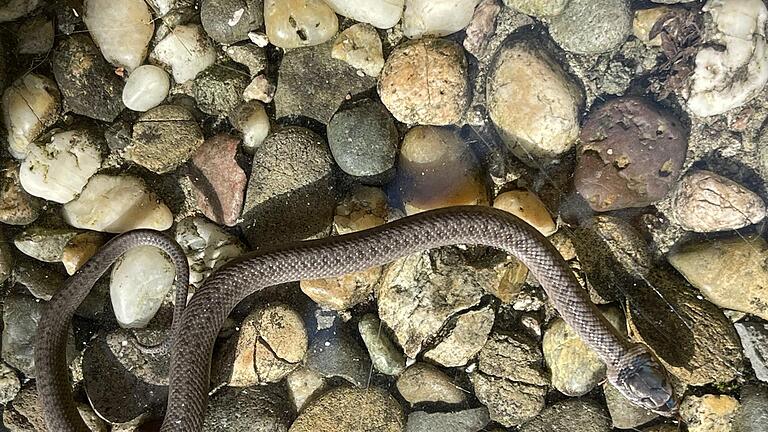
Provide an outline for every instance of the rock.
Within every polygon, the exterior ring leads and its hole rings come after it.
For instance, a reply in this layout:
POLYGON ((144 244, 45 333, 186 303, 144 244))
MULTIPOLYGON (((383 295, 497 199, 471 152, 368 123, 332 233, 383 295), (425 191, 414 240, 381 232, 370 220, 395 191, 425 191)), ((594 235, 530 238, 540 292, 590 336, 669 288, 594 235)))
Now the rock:
POLYGON ((32 196, 24 190, 20 182, 19 177, 20 168, 19 163, 11 160, 0 160, 0 222, 11 225, 26 225, 32 223, 39 217, 43 203, 40 199, 32 196))
POLYGON ((98 251, 105 242, 105 238, 101 233, 95 232, 85 232, 73 236, 65 245, 61 254, 61 261, 64 265, 66 270, 69 275, 73 274, 89 259, 98 251))
POLYGON ((346 234, 385 224, 388 217, 388 199, 386 194, 380 189, 373 187, 356 185, 336 208, 334 219, 334 229, 339 234, 346 234))
POLYGON ((696 232, 710 232, 734 230, 758 223, 766 217, 766 205, 758 195, 741 185, 727 178, 706 170, 700 170, 687 173, 680 181, 675 192, 672 213, 674 218, 684 229, 696 232))
POLYGON ((203 143, 203 135, 192 114, 184 107, 177 105, 161 105, 142 114, 134 125, 130 147, 126 147, 126 158, 158 174, 162 174, 172 171, 192 157, 203 143))
POLYGON ((87 130, 71 130, 53 134, 48 142, 36 142, 28 147, 28 155, 21 165, 19 175, 20 183, 29 194, 59 203, 66 203, 72 200, 81 193, 91 176, 97 172, 102 165, 101 149, 102 139, 94 132, 87 130))
POLYGON ((508 6, 521 12, 531 16, 540 17, 556 16, 561 14, 567 5, 569 0, 504 0, 504 3, 508 6))
POLYGON ((243 65, 247 67, 249 72, 252 77, 262 73, 267 69, 268 61, 266 49, 251 43, 243 43, 226 47, 225 52, 227 56, 235 62, 243 65))
POLYGON ((327 124, 341 104, 351 97, 368 91, 375 86, 376 78, 358 75, 356 69, 345 62, 331 57, 332 41, 318 46, 286 51, 280 66, 276 92, 274 96, 276 118, 292 115, 302 115, 314 119, 327 124))
POLYGON ((56 292, 60 290, 64 283, 64 277, 55 267, 42 263, 39 261, 19 256, 16 260, 15 266, 13 270, 13 277, 16 283, 25 287, 35 298, 47 301, 51 299, 56 292))
POLYGON ((597 54, 613 50, 623 43, 630 34, 633 17, 628 0, 570 0, 560 14, 552 17, 549 24, 549 30, 552 37, 563 49, 580 54, 597 54))
POLYGON ((407 421, 406 432, 431 432, 435 431, 448 432, 477 432, 483 430, 490 421, 487 408, 472 409, 447 413, 429 413, 422 411, 418 411, 410 413, 407 421))
POLYGON ((270 79, 263 74, 260 74, 252 79, 252 80, 244 90, 242 96, 245 101, 259 101, 266 104, 272 102, 276 92, 276 87, 270 79))
POLYGON ((403 34, 410 38, 420 38, 424 36, 445 36, 459 31, 465 28, 472 18, 475 7, 480 0, 466 0, 457 2, 452 0, 406 0, 402 21, 403 34))
POLYGON ((203 0, 200 7, 200 17, 202 25, 208 35, 216 41, 222 44, 229 44, 248 39, 248 33, 262 26, 263 18, 263 0, 203 0))
POLYGON ((144 328, 156 314, 173 285, 176 272, 173 264, 163 251, 153 246, 138 246, 125 253, 115 264, 112 271, 110 281, 110 293, 113 309, 118 322, 124 328, 144 328))
POLYGON ((540 48, 540 42, 533 40, 517 40, 503 45, 491 68, 486 93, 490 117, 503 140, 519 159, 527 163, 533 163, 538 160, 555 158, 572 148, 579 134, 580 109, 584 102, 583 91, 548 52, 540 48))
POLYGON ((378 82, 378 92, 382 101, 397 120, 406 124, 446 125, 458 123, 469 105, 471 90, 468 83, 467 62, 460 44, 443 39, 433 39, 429 38, 410 41, 397 46, 387 59, 378 82))
POLYGON ((491 38, 496 34, 497 20, 502 8, 502 3, 498 0, 481 0, 475 10, 471 21, 465 30, 466 35, 463 42, 463 47, 477 58, 484 58, 487 54, 487 49, 491 38))
POLYGON ((19 379, 14 370, 4 362, 0 362, 0 403, 5 404, 13 400, 19 392, 21 388, 21 384, 19 379))
POLYGON ((198 207, 206 217, 219 224, 234 226, 238 222, 241 213, 247 180, 245 174, 236 161, 237 150, 240 140, 227 134, 220 134, 206 140, 204 144, 198 149, 192 159, 190 166, 192 184, 198 207))
POLYGON ((405 0, 394 0, 383 2, 376 0, 325 0, 338 14, 352 19, 359 22, 368 23, 380 29, 387 29, 393 27, 399 22, 403 12, 405 0))
POLYGON ((246 252, 246 248, 241 243, 238 238, 228 233, 218 226, 203 218, 197 217, 189 217, 180 221, 175 228, 175 238, 184 251, 190 266, 190 283, 196 287, 200 287, 213 271, 235 258, 246 252))
POLYGON ((549 236, 555 233, 557 226, 548 211, 544 203, 540 200, 538 196, 531 192, 526 190, 515 190, 502 193, 495 198, 493 203, 493 207, 504 210, 515 215, 534 227, 545 236, 549 236))
POLYGON ((485 344, 494 322, 495 315, 491 306, 478 310, 468 311, 458 316, 449 335, 441 340, 438 344, 424 353, 424 358, 446 367, 457 367, 466 365, 485 344))
POLYGON ((213 65, 197 75, 194 81, 194 96, 200 110, 211 115, 226 116, 237 106, 242 102, 244 92, 249 82, 249 75, 231 66, 225 65, 213 65))
POLYGON ((301 412, 308 401, 313 399, 325 389, 325 381, 320 374, 307 368, 301 367, 289 374, 286 378, 286 386, 294 408, 296 412, 301 412))
POLYGON ((687 150, 687 134, 678 119, 644 99, 636 97, 622 97, 610 101, 591 111, 582 129, 574 182, 576 190, 595 211, 605 211, 633 207, 644 207, 663 198, 678 178, 687 150))
POLYGON ((620 429, 634 429, 659 417, 658 415, 634 404, 627 399, 609 382, 605 382, 602 386, 613 427, 620 429))
POLYGON ((327 378, 340 377, 359 387, 367 387, 372 369, 371 361, 366 352, 352 336, 343 331, 339 332, 332 330, 324 330, 315 335, 308 350, 306 365, 309 369, 317 372, 322 376, 327 378))
POLYGON ((410 366, 401 374, 396 383, 397 389, 401 396, 412 405, 416 405, 425 402, 432 402, 450 404, 462 404, 466 399, 462 388, 452 382, 451 378, 439 369, 427 363, 417 362, 410 366))
POLYGON ((745 355, 749 360, 757 378, 762 381, 768 382, 768 324, 762 324, 754 322, 739 322, 734 324, 736 330, 741 340, 744 350, 745 355))
POLYGON ((380 73, 384 65, 384 61, 382 49, 382 44, 378 34, 373 26, 363 23, 353 25, 341 32, 334 42, 331 54, 333 58, 346 62, 352 67, 361 70, 367 75, 373 77, 377 77, 380 73))
POLYGON ((704 47, 697 52, 695 60, 696 67, 691 78, 690 91, 687 102, 688 109, 697 116, 704 117, 721 114, 745 104, 760 93, 768 80, 768 58, 765 54, 766 49, 765 26, 768 15, 768 10, 762 1, 754 0, 726 1, 709 2, 701 9, 712 19, 712 24, 703 37, 705 43, 717 44, 719 49, 709 46, 704 47))
POLYGON ((189 24, 177 26, 155 46, 150 56, 152 60, 167 65, 171 68, 174 79, 177 83, 183 83, 192 80, 201 72, 215 63, 217 55, 213 44, 205 34, 202 27, 196 24, 189 24))
POLYGON ((143 65, 134 70, 129 76, 125 83, 122 94, 122 100, 124 105, 129 109, 134 111, 145 112, 161 104, 167 98, 170 88, 170 78, 166 71, 154 65, 143 65))
POLYGON ((81 194, 78 198, 64 205, 63 210, 63 217, 67 223, 77 228, 87 229, 104 232, 118 233, 140 228, 148 228, 162 231, 168 229, 172 224, 173 216, 168 208, 146 185, 144 181, 137 177, 129 176, 114 176, 98 174, 92 177, 81 194))
POLYGON ((329 144, 332 153, 337 164, 347 173, 354 176, 369 177, 381 175, 393 170, 397 153, 399 135, 392 117, 383 105, 370 99, 364 99, 347 109, 337 112, 329 122, 327 131, 329 144))
POLYGON ((14 266, 14 262, 12 250, 10 246, 10 242, 7 240, 2 228, 0 228, 0 284, 4 283, 12 273, 14 266))
POLYGON ((0 22, 6 22, 13 21, 26 15, 36 9, 42 3, 41 0, 9 0, 0 5, 0 22))
POLYGON ((370 356, 372 363, 376 370, 386 375, 394 376, 398 375, 404 371, 406 362, 403 355, 387 336, 380 320, 374 314, 366 314, 359 320, 358 327, 361 336, 370 356))
POLYGON ((33 226, 26 229, 15 237, 13 242, 17 249, 27 255, 40 261, 55 263, 61 261, 64 248, 69 241, 80 232, 70 228, 48 228, 40 226, 33 226))
POLYGON ((417 126, 408 131, 404 137, 400 151, 397 183, 401 200, 407 214, 412 214, 431 209, 456 205, 483 205, 488 203, 487 191, 482 178, 480 163, 470 147, 453 129, 444 128, 417 126))
POLYGON ((215 393, 210 398, 202 431, 207 432, 222 432, 234 430, 245 431, 256 431, 287 432, 293 417, 290 406, 283 389, 277 386, 256 386, 247 388, 234 388, 226 387, 215 393))
POLYGON ((21 372, 28 377, 35 377, 34 349, 38 323, 42 313, 42 305, 37 299, 27 296, 15 294, 5 297, 3 309, 2 358, 8 364, 21 372))
POLYGON ((146 57, 148 45, 154 32, 154 22, 147 4, 141 0, 128 0, 117 5, 109 0, 88 0, 84 2, 85 12, 83 19, 92 37, 101 50, 105 59, 117 67, 126 69, 130 71, 141 65, 146 57))
POLYGON ((727 432, 732 431, 732 424, 734 416, 739 407, 739 402, 731 396, 706 394, 700 397, 694 396, 687 396, 681 405, 680 410, 681 419, 687 424, 689 432, 727 432))
MULTIPOLYGON (((37 388, 34 383, 24 387, 12 402, 3 412, 3 422, 10 432, 23 432, 44 431, 49 430, 46 427, 37 388)), ((78 411, 87 426, 86 430, 94 432, 107 432, 107 426, 104 421, 98 418, 90 407, 86 404, 75 402, 78 411)))
POLYGON ((242 144, 243 150, 250 154, 254 153, 257 147, 261 145, 269 133, 270 129, 270 122, 263 105, 259 101, 252 100, 241 104, 230 113, 230 119, 234 127, 242 133, 243 139, 242 144))
POLYGON ((759 386, 755 385, 746 385, 742 388, 740 401, 741 403, 735 415, 732 423, 733 427, 733 432, 759 432, 768 428, 768 391, 764 385, 759 386))
POLYGON ((670 253, 668 257, 669 262, 695 287, 710 301, 721 307, 745 312, 768 319, 768 242, 760 236, 711 239, 685 245, 670 253))
POLYGON ((17 52, 20 54, 43 55, 47 53, 53 48, 54 40, 54 28, 53 21, 44 16, 34 16, 24 21, 18 29, 17 38, 17 52))
POLYGON ((243 213, 242 229, 252 247, 261 247, 270 244, 284 244, 291 240, 300 240, 326 234, 329 230, 335 204, 333 164, 330 152, 322 138, 307 129, 298 127, 288 127, 270 135, 255 152, 243 213))
POLYGON ((541 432, 558 431, 583 432, 611 432, 611 427, 608 414, 603 406, 590 399, 566 399, 547 407, 540 415, 521 427, 519 432, 541 432))
POLYGON ((11 155, 18 159, 22 159, 26 156, 28 146, 42 134, 44 130, 51 126, 58 120, 61 103, 61 95, 54 81, 44 76, 32 73, 28 73, 16 80, 4 91, 2 101, 2 111, 4 124, 7 135, 8 149, 11 155))
POLYGON ((311 46, 321 44, 332 38, 338 32, 338 20, 333 10, 323 0, 265 0, 264 9, 264 18, 267 36, 273 45, 285 49, 311 46))
POLYGON ((331 390, 308 404, 289 429, 290 432, 311 432, 329 430, 341 432, 366 431, 389 432, 402 432, 404 427, 403 411, 395 399, 384 390, 374 387, 363 389, 340 387, 331 390))
POLYGON ((659 34, 652 39, 650 37, 650 33, 653 27, 658 21, 661 18, 667 14, 675 11, 675 8, 664 6, 642 9, 634 11, 633 28, 633 35, 647 45, 658 47, 662 44, 659 34))

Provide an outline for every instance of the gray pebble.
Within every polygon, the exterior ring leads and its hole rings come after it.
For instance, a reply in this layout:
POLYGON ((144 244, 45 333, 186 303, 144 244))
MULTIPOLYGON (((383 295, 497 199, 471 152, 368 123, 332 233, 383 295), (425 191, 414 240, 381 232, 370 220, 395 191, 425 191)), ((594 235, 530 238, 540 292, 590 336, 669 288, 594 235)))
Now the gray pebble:
POLYGON ((309 347, 306 362, 307 367, 319 373, 325 377, 341 377, 359 387, 364 387, 368 382, 372 366, 367 353, 356 340, 343 331, 328 330, 316 334, 309 347))
POLYGON ((42 304, 33 297, 13 294, 5 298, 3 309, 2 356, 3 360, 29 377, 35 377, 34 348, 37 326, 42 314, 42 304))
POLYGON ((126 158, 156 173, 161 174, 171 171, 188 160, 203 143, 203 134, 193 116, 186 108, 176 105, 161 105, 151 109, 142 115, 134 125, 131 143, 126 149, 126 158))
POLYGON ((745 386, 741 392, 741 405, 737 411, 733 419, 733 427, 732 432, 759 432, 768 430, 768 386, 764 385, 750 385, 745 386))
POLYGON ((429 413, 421 411, 413 412, 408 416, 406 432, 432 432, 436 431, 445 432, 477 432, 483 430, 490 420, 487 408, 479 408, 447 413, 429 413))
POLYGON ((581 54, 596 54, 612 50, 625 41, 631 30, 633 16, 627 0, 571 0, 562 12, 551 19, 549 28, 552 38, 565 50, 581 54))
POLYGON ((248 39, 248 32, 257 29, 263 25, 263 0, 202 0, 200 8, 200 19, 207 34, 216 41, 225 44, 229 44, 248 39))
POLYGON ((386 375, 399 375, 405 368, 405 359, 403 355, 387 336, 386 331, 381 322, 374 314, 367 314, 361 318, 358 324, 358 328, 361 336, 371 357, 373 364, 378 371, 386 375))
POLYGON ((753 322, 740 322, 735 324, 736 330, 741 340, 745 355, 749 359, 758 379, 768 383, 768 324, 753 322))
POLYGON ((579 398, 581 399, 567 399, 547 407, 540 415, 521 427, 519 432, 546 432, 557 431, 580 432, 611 432, 610 418, 604 407, 593 400, 579 398))
POLYGON ((244 72, 233 66, 215 65, 198 74, 194 81, 194 96, 200 110, 209 114, 221 116, 226 116, 238 105, 242 102, 242 95, 250 81, 248 73, 244 72))

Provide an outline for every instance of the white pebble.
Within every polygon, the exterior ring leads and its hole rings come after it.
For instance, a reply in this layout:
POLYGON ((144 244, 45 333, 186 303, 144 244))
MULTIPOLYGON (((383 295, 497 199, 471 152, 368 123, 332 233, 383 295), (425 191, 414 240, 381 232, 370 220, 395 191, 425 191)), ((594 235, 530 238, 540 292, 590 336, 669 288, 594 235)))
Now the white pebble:
POLYGON ((92 177, 78 198, 64 205, 63 214, 65 221, 74 227, 104 232, 120 233, 139 228, 146 228, 158 230, 165 230, 171 227, 173 216, 168 208, 147 186, 144 181, 137 177, 129 176, 114 176, 98 174, 92 177))
POLYGON ((183 249, 190 264, 190 283, 199 287, 208 276, 216 269, 232 259, 244 253, 245 249, 238 239, 217 225, 201 217, 187 217, 176 225, 175 239, 183 249))
POLYGON ((361 22, 368 23, 378 28, 385 29, 393 27, 400 21, 403 11, 405 0, 325 0, 338 14, 355 20, 361 22))
POLYGON ((123 328, 142 328, 152 319, 161 306, 164 299, 172 287, 175 276, 175 269, 167 255, 157 248, 152 246, 140 246, 128 251, 115 265, 112 271, 110 283, 110 293, 113 309, 118 322, 123 328))
POLYGON ((83 19, 91 35, 106 59, 115 66, 122 67, 130 71, 141 65, 146 57, 149 42, 154 32, 154 25, 149 8, 143 0, 86 0, 84 4, 84 15, 83 19))
POLYGON ((177 83, 182 83, 194 79, 198 74, 216 62, 216 52, 212 43, 200 25, 192 25, 179 25, 156 45, 151 55, 154 60, 166 64, 171 67, 173 76, 177 83))
POLYGON ((122 98, 124 105, 128 108, 134 111, 144 112, 161 104, 168 95, 170 88, 170 80, 168 74, 161 68, 151 65, 143 65, 134 70, 128 78, 123 89, 122 98))
POLYGON ((99 148, 95 142, 95 137, 85 130, 73 130, 58 133, 52 136, 49 142, 32 144, 29 148, 29 153, 21 165, 19 177, 23 188, 32 195, 62 204, 71 201, 82 191, 89 179, 100 168, 102 160, 99 148))
POLYGON ((238 107, 233 114, 231 119, 233 126, 243 134, 243 147, 245 151, 252 154, 255 150, 264 140, 268 134, 270 129, 270 121, 262 104, 256 101, 250 101, 238 107))
POLYGON ((410 38, 418 38, 424 36, 445 36, 461 30, 467 26, 471 20, 479 0, 406 0, 402 26, 404 35, 410 38))
POLYGON ((36 139, 45 129, 57 120, 61 98, 60 93, 55 83, 47 77, 30 73, 20 78, 5 90, 2 100, 2 111, 5 128, 8 134, 7 138, 9 151, 14 158, 22 159, 26 156, 30 143, 36 139))

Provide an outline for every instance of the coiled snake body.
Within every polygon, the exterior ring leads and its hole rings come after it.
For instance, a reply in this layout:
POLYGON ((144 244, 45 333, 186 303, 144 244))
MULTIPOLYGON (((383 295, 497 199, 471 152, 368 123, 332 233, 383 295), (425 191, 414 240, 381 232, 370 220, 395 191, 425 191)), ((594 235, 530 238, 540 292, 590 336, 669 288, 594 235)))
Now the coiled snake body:
POLYGON ((644 346, 630 343, 611 326, 591 302, 558 252, 541 234, 525 222, 504 211, 478 206, 461 206, 430 211, 398 220, 379 227, 346 235, 298 243, 282 248, 244 255, 213 273, 185 306, 188 265, 184 254, 173 240, 158 232, 146 230, 128 232, 113 239, 66 282, 65 287, 48 302, 39 325, 35 356, 37 384, 47 426, 52 431, 88 431, 74 404, 65 355, 68 329, 75 310, 97 280, 117 258, 131 248, 141 245, 153 245, 165 251, 175 263, 177 299, 174 320, 167 411, 160 431, 200 431, 203 425, 208 397, 210 365, 215 339, 227 316, 242 299, 262 288, 286 282, 336 276, 387 263, 406 255, 437 247, 460 244, 484 245, 500 249, 519 258, 539 281, 562 317, 599 356, 607 365, 608 379, 633 403, 665 415, 675 413, 677 405, 665 371, 644 346))

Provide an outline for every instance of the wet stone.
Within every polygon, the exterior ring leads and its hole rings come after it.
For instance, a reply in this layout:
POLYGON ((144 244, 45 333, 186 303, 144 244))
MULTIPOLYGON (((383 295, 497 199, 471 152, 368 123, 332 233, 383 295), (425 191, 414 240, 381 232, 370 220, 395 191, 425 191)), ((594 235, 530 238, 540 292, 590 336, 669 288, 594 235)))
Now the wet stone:
POLYGON ((162 105, 148 111, 140 116, 133 128, 131 144, 126 150, 127 158, 148 169, 159 174, 170 172, 188 160, 203 143, 203 135, 194 118, 187 109, 177 105, 162 105))
POLYGON ((300 367, 288 375, 285 382, 294 409, 298 412, 302 411, 305 404, 314 398, 325 389, 325 380, 320 374, 305 367, 300 367))
POLYGON ((435 346, 424 352, 425 359, 446 367, 457 367, 466 365, 483 346, 493 326, 495 315, 494 310, 490 307, 485 307, 481 309, 468 311, 458 316, 449 335, 445 337, 435 346))
POLYGON ((225 264, 230 260, 242 254, 247 250, 237 237, 229 233, 219 226, 202 217, 188 217, 178 222, 175 229, 175 238, 184 251, 190 266, 190 283, 196 287, 200 287, 213 271, 225 264))
POLYGON ((35 16, 24 21, 20 27, 17 36, 18 44, 17 49, 20 54, 32 54, 36 55, 45 54, 53 48, 54 40, 54 28, 53 21, 43 16, 35 16))
POLYGON ((349 334, 345 331, 324 330, 313 336, 308 351, 306 365, 309 369, 316 371, 326 378, 340 377, 359 387, 365 387, 368 382, 372 366, 371 361, 365 349, 349 334))
POLYGON ((422 411, 413 412, 408 416, 406 432, 432 432, 436 431, 447 432, 477 432, 483 430, 490 421, 487 408, 477 408, 468 410, 458 411, 447 413, 429 413, 422 411))
POLYGON ((425 402, 434 402, 450 404, 458 404, 465 401, 465 394, 459 386, 453 383, 451 378, 439 369, 429 363, 417 362, 407 368, 398 379, 396 385, 401 396, 407 401, 413 405, 419 404, 425 402))
POLYGON ((358 324, 359 331, 369 353, 373 364, 376 370, 386 375, 399 375, 405 368, 405 359, 403 355, 388 337, 385 330, 382 325, 381 321, 373 314, 367 314, 361 318, 358 324))

